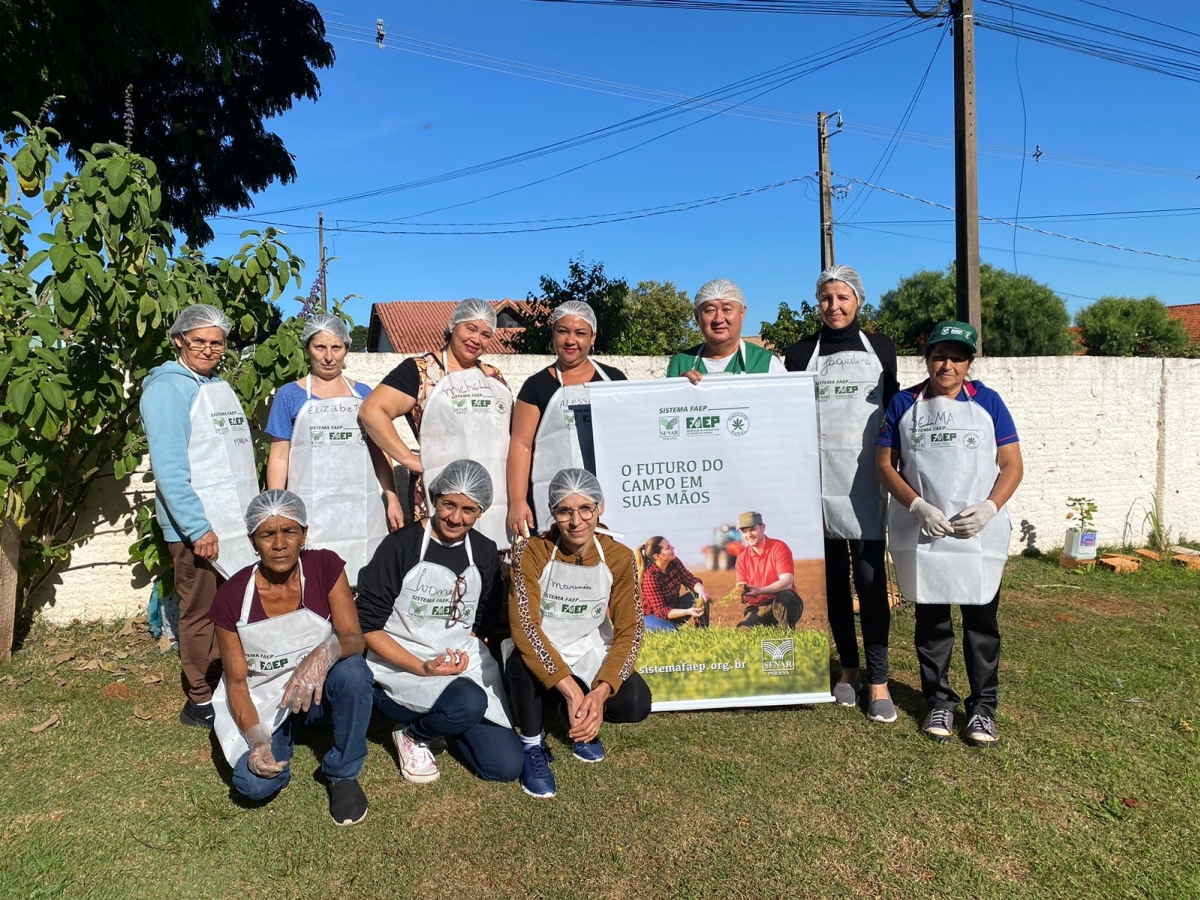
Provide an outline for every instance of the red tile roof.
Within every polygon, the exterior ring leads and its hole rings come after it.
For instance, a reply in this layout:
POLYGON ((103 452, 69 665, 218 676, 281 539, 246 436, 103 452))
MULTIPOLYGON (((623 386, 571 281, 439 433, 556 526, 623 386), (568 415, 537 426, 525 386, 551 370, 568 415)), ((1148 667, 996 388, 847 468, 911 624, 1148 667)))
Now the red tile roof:
MULTIPOLYGON (((393 301, 373 304, 368 339, 368 349, 373 352, 420 353, 439 349, 443 346, 445 327, 458 301, 393 301)), ((496 328, 496 337, 487 352, 495 354, 510 354, 518 352, 511 347, 511 339, 524 328, 496 328)), ((499 312, 506 310, 522 321, 528 316, 529 302, 506 299, 487 301, 499 312)))
POLYGON ((1169 306, 1166 307, 1170 317, 1181 321, 1190 335, 1193 344, 1200 343, 1200 303, 1169 306))

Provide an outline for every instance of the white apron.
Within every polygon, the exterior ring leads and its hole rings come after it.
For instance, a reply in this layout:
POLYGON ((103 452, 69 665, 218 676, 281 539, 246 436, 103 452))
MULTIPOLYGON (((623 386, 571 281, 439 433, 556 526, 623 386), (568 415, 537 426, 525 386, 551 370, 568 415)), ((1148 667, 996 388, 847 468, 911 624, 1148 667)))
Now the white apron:
POLYGON ((362 400, 352 381, 346 380, 353 395, 317 399, 311 394, 312 374, 306 380, 307 399, 297 414, 290 446, 287 487, 304 501, 308 514, 307 546, 312 549, 327 549, 336 553, 346 563, 346 574, 350 584, 356 586, 359 570, 370 560, 379 544, 388 533, 386 510, 364 433, 357 419, 362 400))
MULTIPOLYGON (((259 722, 277 731, 291 713, 290 707, 282 710, 279 706, 292 672, 309 653, 333 632, 331 622, 303 606, 304 586, 303 564, 300 563, 301 607, 294 612, 247 624, 255 588, 255 577, 251 575, 246 588, 239 618, 236 626, 246 660, 250 697, 258 713, 259 722)), ((228 762, 232 767, 249 749, 247 742, 235 723, 228 700, 226 681, 223 675, 213 697, 215 734, 228 762)))
POLYGON ((472 459, 480 463, 492 476, 493 502, 475 524, 474 529, 494 541, 502 551, 509 547, 506 526, 507 504, 507 478, 506 471, 513 400, 511 391, 495 378, 487 376, 479 366, 451 373, 446 369, 446 355, 443 351, 443 376, 431 390, 424 404, 420 440, 424 482, 427 496, 432 482, 449 463, 459 459, 472 459))
POLYGON ((539 579, 541 595, 542 630, 570 669, 590 687, 604 663, 613 640, 613 628, 606 613, 614 580, 598 540, 593 538, 601 560, 596 566, 579 566, 556 561, 557 553, 552 554, 539 579))
MULTIPOLYGON (((560 386, 551 399, 541 418, 535 437, 532 460, 531 475, 533 491, 533 510, 537 528, 540 533, 546 533, 553 523, 550 515, 548 489, 551 481, 559 471, 569 468, 583 468, 594 472, 595 466, 589 389, 588 383, 564 386, 561 372, 556 364, 554 371, 560 386)), ((597 362, 592 364, 603 381, 610 381, 609 376, 597 362)))
POLYGON ((419 659, 432 658, 450 649, 469 653, 468 669, 456 675, 421 676, 400 669, 368 650, 366 660, 376 681, 396 703, 418 712, 427 712, 453 680, 464 676, 479 686, 487 693, 488 704, 485 716, 488 721, 507 727, 511 725, 500 669, 483 641, 471 633, 480 598, 482 582, 479 571, 474 564, 469 535, 465 538, 468 566, 460 577, 443 565, 424 561, 431 538, 431 526, 427 521, 418 562, 405 576, 392 612, 384 626, 384 632, 419 659), (462 581, 457 604, 454 599, 456 585, 462 581))
POLYGON ((831 538, 858 540, 884 540, 887 496, 875 473, 876 440, 883 414, 883 368, 866 335, 859 333, 865 352, 841 351, 821 358, 819 339, 805 371, 815 373, 822 502, 826 535, 831 538))
POLYGON ((225 579, 257 561, 244 522, 249 503, 260 493, 250 431, 246 416, 236 395, 228 383, 220 379, 205 383, 193 372, 200 388, 190 410, 191 437, 187 448, 192 487, 201 501, 205 515, 218 539, 218 557, 210 562, 225 579))
MULTIPOLYGON (((994 424, 988 412, 970 398, 965 402, 945 397, 926 398, 924 390, 900 421, 900 475, 923 499, 942 510, 950 518, 988 497, 999 475, 994 424)), ((888 520, 889 547, 895 566, 898 587, 905 598, 916 603, 982 605, 990 602, 998 590, 1009 547, 1011 524, 1004 506, 977 536, 967 537, 950 536, 933 539, 922 532, 916 518, 900 503, 891 503, 888 520)))

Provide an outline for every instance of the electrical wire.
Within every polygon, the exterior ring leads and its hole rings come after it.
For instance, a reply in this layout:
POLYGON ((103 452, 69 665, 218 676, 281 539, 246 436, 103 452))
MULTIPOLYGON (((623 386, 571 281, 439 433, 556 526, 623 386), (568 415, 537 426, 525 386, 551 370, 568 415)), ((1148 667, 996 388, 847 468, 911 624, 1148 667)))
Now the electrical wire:
MULTIPOLYGON (((1200 263, 1200 259, 1192 258, 1123 246, 1050 231, 998 218, 980 215, 979 220, 1004 225, 1030 232, 1098 247, 1160 258, 1191 263, 1200 263)), ((867 188, 903 198, 946 211, 954 212, 954 208, 937 202, 846 176, 838 175, 844 182, 855 183, 867 188)))
MULTIPOLYGON (((1019 56, 1020 46, 1020 38, 1018 35, 1015 39, 1014 56, 1014 70, 1020 98, 1022 114, 1022 151, 1014 215, 1014 222, 1020 222, 1020 208, 1027 153, 1028 117, 1024 92, 1020 72, 1019 56)), ((1012 238, 1012 251, 1014 271, 1019 275, 1019 264, 1017 254, 1017 243, 1019 230, 1014 228, 1012 238)), ((1009 2, 1012 20, 1015 27, 1015 10, 1009 2)))

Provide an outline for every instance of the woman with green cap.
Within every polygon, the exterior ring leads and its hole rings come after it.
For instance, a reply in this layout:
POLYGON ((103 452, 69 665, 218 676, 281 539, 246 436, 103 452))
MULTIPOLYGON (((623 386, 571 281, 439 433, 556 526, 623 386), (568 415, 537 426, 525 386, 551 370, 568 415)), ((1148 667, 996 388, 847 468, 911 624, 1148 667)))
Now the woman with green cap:
POLYGON ((941 742, 953 735, 953 717, 960 700, 946 677, 955 641, 950 606, 962 607, 963 653, 972 694, 966 700, 967 725, 964 737, 971 746, 990 747, 1000 741, 996 724, 1000 644, 997 616, 1001 576, 1008 554, 1011 526, 1005 505, 1022 480, 1023 466, 1017 432, 1009 411, 998 393, 966 377, 977 347, 977 330, 966 322, 946 321, 937 324, 928 340, 925 355, 928 379, 898 393, 889 406, 878 438, 877 471, 880 480, 894 498, 888 517, 889 542, 901 594, 916 604, 915 640, 923 690, 929 709, 922 730, 941 742))

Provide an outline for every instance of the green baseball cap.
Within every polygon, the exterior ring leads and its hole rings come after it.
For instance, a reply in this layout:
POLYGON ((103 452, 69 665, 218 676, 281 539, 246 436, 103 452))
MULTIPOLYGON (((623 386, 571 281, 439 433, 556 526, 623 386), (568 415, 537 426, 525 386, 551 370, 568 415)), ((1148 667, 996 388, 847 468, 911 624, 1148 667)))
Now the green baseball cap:
POLYGON ((939 323, 935 326, 926 343, 927 347, 939 342, 954 341, 967 345, 974 354, 977 347, 978 339, 978 333, 976 328, 969 324, 961 321, 947 320, 939 323))

